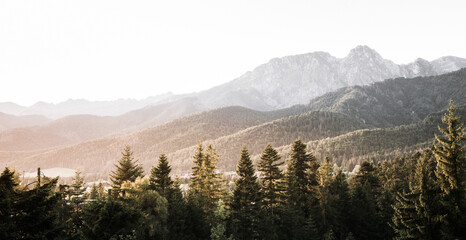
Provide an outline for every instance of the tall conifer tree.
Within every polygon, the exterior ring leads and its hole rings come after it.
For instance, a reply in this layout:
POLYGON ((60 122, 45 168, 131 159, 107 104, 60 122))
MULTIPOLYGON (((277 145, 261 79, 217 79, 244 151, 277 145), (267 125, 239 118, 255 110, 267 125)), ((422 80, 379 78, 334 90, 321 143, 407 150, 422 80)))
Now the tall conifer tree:
POLYGON ((440 190, 436 182, 435 170, 436 166, 436 161, 433 157, 431 151, 425 151, 423 155, 418 160, 415 171, 413 184, 411 184, 409 192, 397 193, 395 204, 393 206, 394 212, 391 225, 397 235, 397 239, 440 239, 439 228, 439 197, 440 190))
POLYGON ((436 173, 440 187, 443 192, 443 196, 442 200, 445 213, 444 235, 445 238, 457 238, 466 236, 466 173, 466 159, 464 153, 464 147, 462 143, 465 139, 465 135, 463 131, 463 125, 456 113, 456 107, 451 99, 450 106, 447 113, 444 116, 442 120, 446 127, 438 127, 443 136, 435 135, 436 142, 433 153, 437 161, 437 166, 436 173))
POLYGON ((233 197, 231 205, 233 230, 235 239, 239 240, 252 239, 258 238, 258 226, 260 207, 260 186, 255 175, 255 171, 246 146, 243 146, 240 159, 237 165, 236 171, 238 178, 235 182, 235 188, 233 192, 233 197))
POLYGON ((209 216, 208 218, 213 217, 213 213, 216 208, 218 200, 222 198, 223 194, 221 178, 217 170, 218 155, 215 152, 214 148, 209 145, 205 151, 200 143, 194 156, 193 157, 195 166, 193 168, 189 192, 189 197, 209 216))
POLYGON ((131 150, 130 146, 127 145, 122 153, 121 152, 122 156, 118 163, 119 164, 115 164, 116 170, 112 171, 110 175, 110 178, 115 188, 120 188, 123 182, 128 181, 134 182, 137 177, 142 177, 144 172, 142 167, 137 160, 134 160, 133 153, 131 150))
POLYGON ((167 158, 165 154, 161 154, 159 157, 158 165, 156 167, 152 167, 151 171, 150 182, 151 188, 155 190, 162 196, 168 199, 169 193, 172 187, 173 183, 173 182, 170 176, 171 168, 169 165, 167 158))
POLYGON ((273 210, 280 202, 283 195, 283 176, 282 171, 279 167, 284 164, 277 151, 268 143, 262 154, 258 165, 258 169, 261 173, 261 178, 263 193, 263 197, 264 207, 273 210))
POLYGON ((306 152, 306 145, 302 141, 298 139, 293 143, 289 161, 288 163, 286 175, 286 188, 287 200, 291 205, 295 206, 305 213, 307 217, 309 212, 308 205, 309 196, 311 192, 311 179, 310 172, 312 172, 310 164, 317 160, 315 158, 313 155, 306 152))

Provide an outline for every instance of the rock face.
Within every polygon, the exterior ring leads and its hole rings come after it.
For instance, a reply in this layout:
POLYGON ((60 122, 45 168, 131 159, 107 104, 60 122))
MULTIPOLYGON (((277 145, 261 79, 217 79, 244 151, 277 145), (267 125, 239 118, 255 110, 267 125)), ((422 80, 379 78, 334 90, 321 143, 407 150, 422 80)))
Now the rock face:
POLYGON ((123 99, 112 101, 102 101, 92 102, 84 100, 71 100, 57 104, 52 104, 40 102, 30 107, 24 107, 9 103, 0 103, 0 111, 12 115, 43 115, 49 118, 55 119, 65 116, 79 114, 88 114, 102 116, 116 116, 151 105, 158 105, 183 99, 196 99, 199 111, 221 107, 238 105, 256 110, 273 110, 288 107, 297 104, 306 104, 313 98, 343 87, 359 85, 366 85, 386 79, 401 77, 410 78, 420 76, 429 76, 447 73, 466 67, 466 59, 451 56, 443 57, 430 62, 419 58, 412 63, 400 65, 385 59, 374 50, 366 46, 356 46, 345 58, 337 58, 325 52, 316 52, 273 59, 258 67, 229 82, 198 93, 179 95, 168 93, 141 100, 123 99))
POLYGON ((343 87, 358 85, 366 85, 386 79, 400 77, 413 78, 411 77, 437 75, 453 71, 466 67, 466 59, 454 57, 443 57, 430 62, 420 58, 409 64, 399 65, 385 59, 372 49, 366 46, 357 46, 344 58, 336 58, 325 52, 318 52, 272 59, 267 63, 259 66, 252 71, 248 72, 236 79, 227 83, 199 93, 200 98, 204 105, 213 108, 231 105, 238 105, 260 110, 268 110, 286 107, 293 105, 306 103, 312 98, 337 89, 343 87))

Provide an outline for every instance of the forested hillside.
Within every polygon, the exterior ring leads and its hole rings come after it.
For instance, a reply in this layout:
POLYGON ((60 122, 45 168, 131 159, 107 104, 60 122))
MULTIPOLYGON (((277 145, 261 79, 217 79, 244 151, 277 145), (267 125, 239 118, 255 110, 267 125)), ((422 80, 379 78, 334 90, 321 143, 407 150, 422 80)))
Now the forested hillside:
MULTIPOLYGON (((219 156, 213 146, 199 143, 191 153, 192 166, 185 187, 181 187, 179 178, 173 178, 168 155, 160 154, 147 175, 130 146, 125 146, 109 175, 111 186, 106 188, 101 182, 93 183, 90 192, 84 188, 85 180, 81 171, 77 170, 70 184, 59 184, 59 179, 43 177, 39 168, 37 176, 29 185, 21 181, 17 172, 6 167, 0 175, 0 239, 140 239, 194 239, 229 240, 236 239, 269 240, 308 239, 333 240, 446 239, 463 239, 466 228, 466 186, 465 138, 464 123, 458 113, 466 114, 465 106, 459 112, 451 100, 449 110, 441 114, 433 114, 417 125, 393 128, 392 133, 403 129, 403 133, 379 135, 398 138, 403 134, 415 134, 423 126, 430 126, 442 119, 438 126, 439 134, 432 134, 427 130, 420 138, 436 136, 430 147, 402 157, 391 157, 382 162, 363 161, 352 173, 344 171, 327 156, 319 161, 301 140, 295 140, 286 151, 286 156, 267 143, 254 164, 247 147, 236 150, 241 153, 235 164, 235 175, 226 176, 218 170, 219 156)), ((389 138, 398 147, 396 140, 389 138)))
POLYGON ((233 150, 247 143, 252 155, 259 154, 261 148, 270 142, 276 148, 284 147, 298 137, 310 144, 319 156, 332 152, 336 146, 339 153, 335 160, 349 170, 363 159, 383 159, 386 154, 392 156, 397 152, 410 151, 426 143, 431 138, 421 137, 434 131, 434 125, 428 124, 429 118, 425 119, 428 114, 439 112, 446 109, 450 98, 460 106, 466 104, 466 97, 461 89, 466 89, 466 68, 458 71, 438 76, 424 77, 409 79, 391 79, 368 86, 344 88, 311 100, 308 105, 299 105, 279 110, 262 112, 239 107, 229 107, 207 111, 178 119, 168 123, 137 132, 94 140, 76 145, 55 149, 26 157, 22 154, 4 152, 2 156, 13 156, 5 160, 8 164, 23 168, 33 169, 31 162, 44 168, 53 166, 84 169, 90 174, 106 175, 113 165, 114 159, 118 157, 118 150, 127 145, 132 145, 136 156, 146 168, 154 163, 154 156, 164 153, 169 156, 175 172, 185 172, 190 169, 190 153, 200 141, 214 143, 220 156, 219 164, 220 170, 232 170, 239 154, 233 150), (408 131, 422 133, 410 135, 408 139, 402 136, 408 131), (351 146, 353 142, 361 145, 351 146), (399 140, 393 141, 399 135, 399 140))

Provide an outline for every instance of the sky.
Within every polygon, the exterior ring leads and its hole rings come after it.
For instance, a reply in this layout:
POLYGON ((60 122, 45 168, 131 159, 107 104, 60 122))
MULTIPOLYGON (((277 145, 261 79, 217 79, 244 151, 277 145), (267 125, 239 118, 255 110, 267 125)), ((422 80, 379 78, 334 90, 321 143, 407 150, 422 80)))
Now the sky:
POLYGON ((331 1, 293 0, 282 1, 266 0, 233 1, 211 0, 173 0, 169 1, 139 0, 135 1, 119 0, 1 0, 0 8, 0 102, 13 102, 27 106, 39 101, 56 103, 70 99, 107 100, 130 98, 140 99, 170 91, 177 94, 199 91, 227 82, 236 78, 273 58, 317 51, 325 51, 336 57, 345 57, 356 45, 367 45, 381 54, 385 58, 399 64, 408 63, 420 57, 429 60, 448 55, 466 58, 466 33, 464 25, 466 21, 466 1, 441 0, 437 1, 427 0, 391 1, 357 0, 331 1))

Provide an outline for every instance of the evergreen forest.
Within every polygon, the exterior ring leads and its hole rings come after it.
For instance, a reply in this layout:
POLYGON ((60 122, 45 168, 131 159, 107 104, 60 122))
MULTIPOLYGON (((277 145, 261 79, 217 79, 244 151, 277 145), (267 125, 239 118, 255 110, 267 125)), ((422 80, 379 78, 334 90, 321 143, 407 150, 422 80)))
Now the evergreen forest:
MULTIPOLYGON (((71 184, 59 184, 58 179, 42 177, 40 171, 34 182, 21 184, 19 173, 10 168, 5 168, 0 176, 0 239, 93 239, 97 240, 150 239, 174 240, 191 239, 231 240, 262 239, 273 240, 277 239, 362 240, 385 239, 466 239, 466 170, 464 121, 458 116, 455 105, 451 102, 447 112, 442 116, 434 142, 422 150, 383 161, 363 160, 354 172, 344 171, 338 160, 339 149, 319 161, 315 153, 308 151, 310 145, 300 139, 293 141, 285 156, 270 144, 265 145, 257 161, 253 161, 246 144, 239 148, 235 177, 227 178, 217 167, 222 156, 217 153, 213 145, 200 142, 191 156, 193 165, 189 181, 185 182, 172 174, 168 155, 154 156, 153 165, 146 176, 144 167, 135 157, 131 146, 124 148, 109 177, 113 186, 107 189, 100 185, 94 185, 90 191, 85 191, 83 172, 77 171, 71 184)), ((367 131, 366 137, 377 134, 379 130, 367 131)), ((370 143, 360 142, 365 146, 351 146, 363 148, 370 143)))

